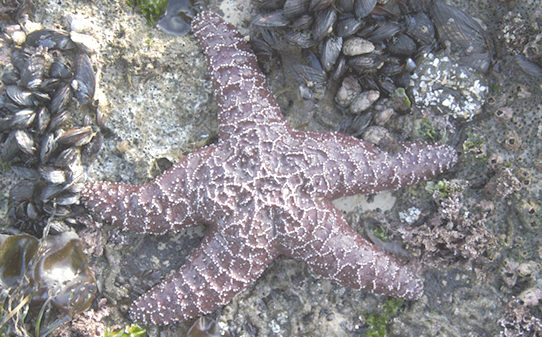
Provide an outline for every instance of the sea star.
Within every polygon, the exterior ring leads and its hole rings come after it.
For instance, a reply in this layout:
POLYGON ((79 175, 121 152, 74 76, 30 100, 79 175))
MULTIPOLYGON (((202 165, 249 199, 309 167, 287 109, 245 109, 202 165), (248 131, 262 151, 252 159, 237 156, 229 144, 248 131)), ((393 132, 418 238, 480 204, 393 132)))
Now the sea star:
POLYGON ((144 233, 162 234, 200 223, 208 224, 209 228, 199 247, 195 249, 180 270, 153 288, 133 303, 129 313, 133 320, 156 324, 168 324, 206 314, 227 303, 238 293, 254 282, 277 256, 282 255, 305 262, 316 273, 336 281, 345 286, 408 299, 420 298, 424 285, 409 269, 368 242, 352 229, 331 202, 340 196, 374 192, 408 185, 438 174, 451 167, 456 161, 456 153, 450 146, 419 143, 402 143, 396 153, 387 153, 370 144, 352 137, 331 132, 310 132, 294 130, 286 123, 258 67, 256 58, 243 38, 234 27, 215 14, 203 11, 193 21, 193 31, 207 57, 218 107, 219 141, 186 156, 157 178, 141 186, 104 182, 87 183, 80 195, 83 204, 103 219, 123 229, 144 233))

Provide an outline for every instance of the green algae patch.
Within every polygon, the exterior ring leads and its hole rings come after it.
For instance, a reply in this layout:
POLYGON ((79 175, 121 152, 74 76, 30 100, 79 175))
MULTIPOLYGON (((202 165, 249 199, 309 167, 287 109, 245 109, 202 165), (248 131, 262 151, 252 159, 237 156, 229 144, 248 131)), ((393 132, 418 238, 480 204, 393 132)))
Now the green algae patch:
POLYGON ((400 307, 404 300, 394 298, 387 301, 382 305, 382 309, 378 312, 374 313, 368 313, 364 314, 366 324, 369 326, 365 336, 369 337, 386 337, 388 334, 388 325, 392 318, 398 314, 400 307))
POLYGON ((105 333, 104 337, 146 337, 146 330, 142 328, 138 325, 137 324, 133 324, 133 325, 128 326, 123 329, 115 331, 111 331, 109 327, 105 333))
POLYGON ((167 7, 168 1, 166 0, 128 0, 127 4, 135 8, 137 12, 141 13, 146 19, 148 24, 154 26, 159 18, 164 15, 167 7))

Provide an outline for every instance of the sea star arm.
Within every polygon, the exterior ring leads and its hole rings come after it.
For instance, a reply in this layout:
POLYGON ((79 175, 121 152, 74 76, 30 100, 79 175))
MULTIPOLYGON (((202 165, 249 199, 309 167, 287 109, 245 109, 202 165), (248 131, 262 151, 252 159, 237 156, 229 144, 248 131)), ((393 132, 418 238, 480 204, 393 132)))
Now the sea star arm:
POLYGON ((192 22, 193 31, 207 58, 216 99, 218 106, 219 135, 221 139, 227 139, 238 132, 259 124, 271 126, 275 124, 285 125, 284 120, 275 99, 267 86, 265 78, 258 66, 256 57, 246 42, 244 38, 232 25, 227 23, 215 13, 209 12, 202 12, 192 22))
POLYGON ((423 283, 407 267, 403 266, 395 259, 367 241, 357 233, 347 224, 342 215, 329 201, 321 199, 315 200, 308 199, 303 202, 303 209, 299 209, 296 213, 297 217, 295 223, 286 224, 290 231, 296 231, 295 235, 288 234, 283 241, 284 249, 283 254, 304 262, 315 272, 350 288, 360 289, 407 299, 417 299, 423 294, 423 283))
POLYGON ((194 250, 180 270, 150 290, 133 303, 130 309, 130 315, 133 320, 153 324, 166 325, 177 321, 191 319, 208 313, 227 303, 239 292, 245 289, 259 277, 276 254, 269 254, 269 250, 248 245, 240 240, 226 239, 216 230, 212 230, 212 232, 205 236, 200 246, 194 250))
POLYGON ((296 132, 296 137, 301 140, 308 156, 309 167, 306 169, 311 172, 312 180, 306 183, 306 193, 319 195, 332 199, 342 196, 360 193, 372 193, 384 190, 394 189, 413 184, 441 173, 453 166, 457 160, 456 150, 447 145, 436 145, 424 143, 399 143, 393 154, 380 150, 372 144, 352 137, 335 133, 296 132))
POLYGON ((160 176, 146 184, 133 186, 121 183, 105 182, 93 182, 85 184, 81 193, 81 202, 88 209, 92 209, 94 214, 102 220, 106 221, 122 229, 136 232, 160 234, 177 231, 184 227, 198 224, 200 218, 195 210, 194 199, 191 192, 195 191, 198 183, 198 169, 204 167, 204 162, 215 150, 216 146, 210 146, 200 151, 189 155, 183 158, 160 176))

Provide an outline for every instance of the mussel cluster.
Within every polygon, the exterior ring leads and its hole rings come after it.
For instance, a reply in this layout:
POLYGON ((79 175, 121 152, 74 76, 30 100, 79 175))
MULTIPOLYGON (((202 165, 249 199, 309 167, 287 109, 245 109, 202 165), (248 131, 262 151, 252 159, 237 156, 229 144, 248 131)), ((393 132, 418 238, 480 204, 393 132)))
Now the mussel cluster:
MULTIPOLYGON (((483 74, 489 69, 493 52, 492 45, 486 33, 478 23, 463 11, 447 4, 442 0, 295 0, 274 1, 268 0, 261 3, 262 13, 253 22, 253 48, 260 57, 291 54, 293 48, 301 49, 301 62, 292 66, 292 72, 299 83, 301 95, 305 98, 322 97, 318 90, 332 88, 338 92, 335 98, 338 109, 358 114, 364 111, 380 98, 392 97, 404 88, 412 101, 414 97, 409 90, 411 83, 411 76, 416 70, 418 65, 425 56, 443 49, 456 62, 483 74)), ((285 56, 283 62, 288 63, 285 56)))
MULTIPOLYGON (((15 318, 18 323, 9 328, 18 329, 24 329, 24 317, 28 311, 33 312, 38 320, 45 321, 44 317, 37 315, 41 306, 43 312, 50 304, 63 313, 66 319, 89 308, 95 296, 97 289, 94 277, 88 265, 86 257, 83 253, 79 239, 74 232, 65 232, 56 236, 49 236, 41 241, 27 234, 9 235, 0 235, 0 297, 2 324, 6 322, 7 317, 15 318)), ((18 334, 13 330, 13 335, 18 334)))
POLYGON ((71 220, 72 206, 78 202, 79 183, 83 175, 80 151, 97 152, 101 142, 101 135, 96 125, 101 125, 100 118, 90 118, 89 111, 97 112, 93 105, 95 86, 95 74, 87 52, 88 46, 80 42, 82 34, 76 33, 69 34, 61 30, 39 29, 26 34, 18 24, 4 27, 0 39, 1 51, 0 62, 4 62, 1 73, 0 96, 0 156, 2 161, 10 163, 12 169, 22 180, 13 187, 9 195, 9 216, 20 230, 33 232, 39 236, 47 218, 53 216, 64 221, 55 221, 52 230, 61 232, 71 220))

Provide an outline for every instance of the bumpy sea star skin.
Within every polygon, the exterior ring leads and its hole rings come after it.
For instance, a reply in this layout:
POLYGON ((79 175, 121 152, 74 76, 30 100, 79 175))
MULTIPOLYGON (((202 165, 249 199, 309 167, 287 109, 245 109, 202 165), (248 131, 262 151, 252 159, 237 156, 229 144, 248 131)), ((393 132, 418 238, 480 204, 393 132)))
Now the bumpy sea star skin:
POLYGON ((451 167, 456 161, 456 152, 449 146, 418 143, 403 143, 395 154, 388 154, 370 144, 342 134, 297 131, 290 128, 284 120, 249 47, 234 27, 215 14, 204 11, 193 20, 193 30, 207 57, 217 102, 220 140, 185 157, 163 174, 147 184, 136 186, 104 182, 88 183, 81 194, 83 204, 103 219, 123 229, 137 232, 158 234, 177 231, 184 227, 202 223, 209 224, 208 233, 180 270, 139 298, 130 309, 131 318, 145 323, 168 324, 208 313, 229 302, 233 296, 253 283, 277 256, 283 255, 305 262, 317 273, 348 287, 410 299, 421 297, 424 285, 410 270, 368 242, 349 227, 341 213, 331 204, 331 200, 340 196, 398 188, 438 174, 451 167))

